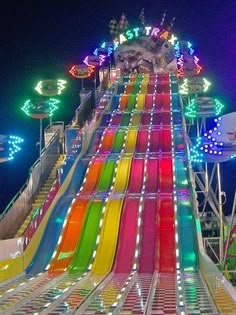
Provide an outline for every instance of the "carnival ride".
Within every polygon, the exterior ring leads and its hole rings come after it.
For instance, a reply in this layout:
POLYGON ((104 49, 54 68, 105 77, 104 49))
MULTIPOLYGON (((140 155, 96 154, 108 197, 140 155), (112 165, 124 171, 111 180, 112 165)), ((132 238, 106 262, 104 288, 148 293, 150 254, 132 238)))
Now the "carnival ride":
MULTIPOLYGON (((190 42, 180 41, 171 33, 171 29, 144 26, 129 29, 123 15, 121 33, 116 33, 117 24, 112 20, 112 32, 117 35, 112 43, 108 42, 85 59, 87 66, 75 65, 70 72, 75 77, 83 79, 94 74, 95 87, 99 75, 99 87, 94 91, 81 90, 81 104, 71 122, 64 131, 59 124, 51 123, 45 134, 45 139, 51 137, 40 163, 40 172, 36 169, 24 191, 3 216, 0 223, 2 233, 0 246, 5 249, 0 261, 0 313, 5 314, 223 314, 236 314, 236 295, 233 288, 206 254, 203 246, 197 199, 198 185, 203 193, 203 214, 208 204, 219 219, 221 232, 223 227, 221 206, 217 208, 215 194, 206 174, 208 157, 219 173, 219 160, 223 155, 223 142, 207 131, 206 117, 220 115, 222 108, 220 101, 210 98, 204 101, 202 94, 206 92, 207 80, 198 77, 201 69, 190 42), (24 206, 22 199, 33 195, 28 185, 37 182, 39 187, 48 170, 52 169, 64 145, 66 157, 58 169, 56 178, 43 201, 33 212, 30 222, 21 237, 13 238, 31 209, 32 200, 26 202, 28 207, 23 218, 20 212, 13 224, 12 214, 24 206), (206 134, 205 139, 198 138, 194 147, 191 141, 194 135, 200 137, 203 129, 206 134), (205 163, 198 173, 193 170, 202 159, 205 163), (185 107, 190 114, 185 117, 185 107), (193 113, 197 115, 195 124, 193 113), (183 78, 190 78, 188 82, 183 78)), ((224 259, 222 242, 219 247, 220 261, 224 259)), ((221 188, 218 180, 218 194, 221 199, 221 188)), ((37 89, 48 85, 41 82, 37 89)))

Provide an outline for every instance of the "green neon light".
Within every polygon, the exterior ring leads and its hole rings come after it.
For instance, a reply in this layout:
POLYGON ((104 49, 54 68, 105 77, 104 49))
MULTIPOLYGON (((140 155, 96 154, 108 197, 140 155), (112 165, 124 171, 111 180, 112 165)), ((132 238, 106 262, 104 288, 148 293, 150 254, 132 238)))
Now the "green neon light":
POLYGON ((45 117, 49 117, 53 116, 53 114, 58 107, 57 104, 61 103, 60 102, 60 100, 52 98, 45 100, 34 101, 30 100, 30 99, 25 102, 23 107, 20 109, 24 111, 27 116, 41 115, 45 117))
MULTIPOLYGON (((198 100, 199 99, 195 98, 191 100, 190 104, 188 104, 185 110, 185 116, 189 118, 195 119, 195 118, 200 116, 201 114, 202 113, 199 113, 199 109, 198 100)), ((209 111, 213 110, 215 116, 219 116, 221 113, 224 106, 220 101, 214 98, 210 98, 212 107, 209 104, 209 108, 205 108, 205 112, 207 116, 208 111, 209 111)), ((203 116, 205 115, 203 114, 202 114, 203 116)))
POLYGON ((191 94, 195 94, 197 93, 193 90, 196 90, 197 87, 199 91, 200 94, 200 92, 204 93, 207 92, 211 84, 212 83, 205 78, 199 78, 189 79, 185 78, 180 86, 180 91, 179 89, 180 94, 185 95, 191 94), (192 88, 195 87, 195 89, 192 88))
POLYGON ((57 80, 47 80, 39 81, 34 89, 40 94, 46 96, 60 95, 65 88, 67 81, 59 79, 57 80))

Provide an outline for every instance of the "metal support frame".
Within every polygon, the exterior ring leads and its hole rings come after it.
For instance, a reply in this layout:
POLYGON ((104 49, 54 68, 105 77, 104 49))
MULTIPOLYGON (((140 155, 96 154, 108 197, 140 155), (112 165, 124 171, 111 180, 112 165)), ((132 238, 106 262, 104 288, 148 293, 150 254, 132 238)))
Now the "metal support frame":
POLYGON ((220 252, 220 263, 222 266, 223 260, 223 254, 224 236, 224 228, 223 215, 222 198, 221 182, 220 165, 219 163, 216 164, 217 168, 217 176, 218 194, 219 217, 220 229, 220 244, 219 248, 220 252))
POLYGON ((226 261, 229 245, 230 237, 231 237, 231 233, 233 226, 233 220, 236 210, 236 189, 235 191, 233 205, 232 210, 230 224, 230 226, 227 239, 225 248, 224 252, 223 263, 223 268, 225 267, 226 261))

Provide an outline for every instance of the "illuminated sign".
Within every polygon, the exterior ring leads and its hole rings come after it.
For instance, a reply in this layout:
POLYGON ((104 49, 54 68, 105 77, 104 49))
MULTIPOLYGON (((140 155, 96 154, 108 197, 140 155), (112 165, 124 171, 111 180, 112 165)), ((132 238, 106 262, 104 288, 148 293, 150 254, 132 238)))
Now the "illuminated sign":
POLYGON ((138 38, 141 36, 148 36, 154 38, 160 38, 164 40, 168 40, 173 46, 178 38, 173 35, 171 35, 169 31, 156 27, 147 26, 143 28, 137 27, 130 29, 121 34, 113 40, 114 45, 116 50, 118 45, 119 45, 130 40, 138 38))

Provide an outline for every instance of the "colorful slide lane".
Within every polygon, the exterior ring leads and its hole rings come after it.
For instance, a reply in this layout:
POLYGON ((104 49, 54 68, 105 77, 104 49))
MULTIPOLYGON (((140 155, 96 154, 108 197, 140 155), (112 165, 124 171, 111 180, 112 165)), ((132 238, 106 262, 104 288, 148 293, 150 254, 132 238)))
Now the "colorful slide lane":
POLYGON ((140 199, 139 197, 133 197, 129 195, 125 197, 121 220, 119 235, 119 238, 117 246, 116 256, 113 269, 114 273, 123 273, 127 274, 131 272, 133 266, 132 266, 134 258, 135 246, 137 231, 137 226, 138 210, 140 199))
POLYGON ((81 273, 86 271, 91 261, 93 253, 95 249, 96 245, 96 240, 99 230, 99 225, 102 215, 102 211, 104 204, 104 200, 96 198, 90 203, 90 205, 85 218, 83 230, 80 236, 79 242, 74 253, 72 262, 69 269, 70 273, 75 274, 81 273))
POLYGON ((110 199, 107 204, 104 216, 104 223, 101 231, 99 244, 97 249, 95 259, 91 270, 92 274, 99 275, 104 275, 110 272, 115 254, 116 244, 118 237, 119 225, 121 212, 123 201, 123 199, 110 199))

